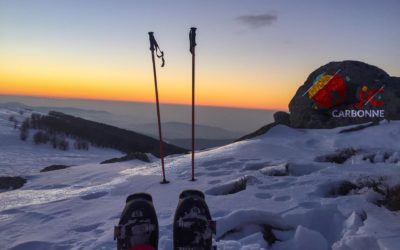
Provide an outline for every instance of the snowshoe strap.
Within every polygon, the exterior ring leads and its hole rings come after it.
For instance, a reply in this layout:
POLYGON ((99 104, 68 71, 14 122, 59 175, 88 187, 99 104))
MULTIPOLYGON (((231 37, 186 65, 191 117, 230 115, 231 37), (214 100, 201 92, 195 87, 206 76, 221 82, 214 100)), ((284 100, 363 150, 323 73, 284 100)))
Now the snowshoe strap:
POLYGON ((115 239, 120 238, 122 230, 121 231, 121 226, 117 225, 119 226, 114 226, 114 240, 117 240, 115 239))
POLYGON ((194 247, 191 246, 187 247, 177 247, 177 250, 204 250, 204 247, 194 247))
POLYGON ((127 236, 141 235, 145 234, 149 234, 156 230, 156 226, 152 224, 148 223, 139 224, 135 224, 131 223, 133 224, 118 225, 114 227, 114 240, 119 239, 123 239, 127 238, 127 236))
POLYGON ((212 234, 216 235, 216 221, 214 220, 210 220, 209 223, 209 228, 211 229, 212 233, 212 234))
POLYGON ((211 220, 205 221, 201 219, 196 219, 193 218, 189 219, 179 220, 176 222, 179 228, 193 229, 193 226, 197 226, 196 225, 204 228, 204 229, 208 228, 211 230, 212 234, 216 235, 216 222, 215 220, 211 220))

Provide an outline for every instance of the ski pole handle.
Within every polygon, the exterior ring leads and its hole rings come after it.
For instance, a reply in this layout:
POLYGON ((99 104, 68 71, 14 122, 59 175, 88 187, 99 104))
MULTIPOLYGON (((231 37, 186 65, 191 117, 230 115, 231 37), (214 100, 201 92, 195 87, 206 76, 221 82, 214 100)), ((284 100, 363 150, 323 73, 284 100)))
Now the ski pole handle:
POLYGON ((154 37, 154 32, 148 32, 149 36, 150 46, 150 50, 153 51, 156 49, 157 43, 154 37))
POLYGON ((193 27, 191 27, 190 30, 189 35, 190 47, 190 51, 193 55, 194 49, 194 48, 197 44, 196 43, 196 32, 197 28, 193 27))

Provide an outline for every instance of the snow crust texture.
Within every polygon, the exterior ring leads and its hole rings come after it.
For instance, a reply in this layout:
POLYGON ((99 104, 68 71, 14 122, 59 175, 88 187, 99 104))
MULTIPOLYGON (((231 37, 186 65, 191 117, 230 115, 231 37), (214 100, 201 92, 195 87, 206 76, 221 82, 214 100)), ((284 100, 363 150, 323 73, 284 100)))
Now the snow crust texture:
MULTIPOLYGON (((172 222, 180 191, 187 189, 198 189, 205 192, 212 216, 217 222, 216 244, 218 249, 231 250, 269 249, 274 250, 400 250, 400 215, 398 211, 391 211, 375 204, 383 197, 371 188, 353 189, 346 193, 336 192, 342 181, 355 183, 366 178, 379 181, 389 186, 400 185, 400 164, 395 158, 400 154, 400 122, 391 122, 349 133, 338 133, 344 128, 312 130, 294 129, 280 125, 273 128, 266 134, 253 139, 198 153, 196 157, 196 171, 197 181, 191 183, 191 155, 173 156, 166 158, 166 174, 170 184, 160 185, 161 171, 159 162, 156 158, 149 163, 134 161, 102 165, 98 159, 88 163, 61 170, 43 173, 29 172, 25 175, 29 180, 22 189, 0 192, 0 249, 115 249, 117 244, 113 240, 113 227, 117 224, 127 196, 138 191, 152 194, 160 225, 159 249, 172 249, 172 222), (342 163, 321 162, 314 159, 349 148, 355 149, 356 153, 342 163)), ((2 162, 12 162, 14 154, 8 154, 3 139, 9 140, 8 144, 17 144, 1 129, 2 162)), ((40 150, 32 149, 31 166, 44 159, 49 152, 43 154, 40 150)), ((8 164, 6 174, 15 170, 16 175, 24 173, 17 165, 8 164)), ((98 158, 105 154, 99 151, 98 158)), ((30 157, 22 154, 19 158, 30 157)))

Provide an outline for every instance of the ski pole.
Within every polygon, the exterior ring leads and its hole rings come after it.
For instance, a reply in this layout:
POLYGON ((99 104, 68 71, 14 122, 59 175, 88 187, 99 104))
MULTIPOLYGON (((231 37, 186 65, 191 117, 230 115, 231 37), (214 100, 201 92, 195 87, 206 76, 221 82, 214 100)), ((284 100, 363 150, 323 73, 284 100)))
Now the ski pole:
POLYGON ((197 28, 194 27, 190 28, 189 36, 190 46, 190 51, 192 55, 192 177, 191 181, 195 181, 195 175, 194 171, 195 165, 195 56, 196 36, 196 29, 197 28))
POLYGON ((160 156, 162 169, 163 179, 160 183, 163 184, 166 184, 170 182, 166 180, 164 162, 164 155, 163 142, 161 126, 160 110, 159 105, 158 88, 157 83, 157 79, 155 61, 155 55, 162 60, 162 64, 161 67, 163 67, 165 63, 164 56, 164 52, 160 50, 160 49, 154 37, 154 33, 152 32, 148 32, 149 36, 150 44, 150 48, 152 56, 153 71, 154 77, 155 90, 156 100, 156 104, 158 123, 159 140, 160 144, 160 156))

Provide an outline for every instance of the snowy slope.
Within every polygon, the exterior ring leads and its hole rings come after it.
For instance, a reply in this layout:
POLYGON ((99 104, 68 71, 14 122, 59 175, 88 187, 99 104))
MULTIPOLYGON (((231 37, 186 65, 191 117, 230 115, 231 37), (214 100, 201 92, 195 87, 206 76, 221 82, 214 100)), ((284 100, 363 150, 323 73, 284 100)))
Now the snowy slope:
POLYGON ((172 221, 179 194, 183 189, 194 188, 204 191, 213 217, 217 222, 218 249, 322 250, 326 249, 345 250, 397 250, 400 245, 400 213, 390 211, 373 203, 380 196, 367 187, 344 196, 332 195, 332 191, 341 181, 376 180, 381 179, 389 185, 400 184, 400 165, 398 160, 400 151, 400 122, 383 123, 354 133, 340 134, 341 128, 326 130, 309 130, 293 129, 283 126, 277 126, 261 137, 228 145, 224 147, 198 153, 196 162, 198 181, 190 182, 190 155, 174 156, 166 158, 168 185, 161 185, 159 161, 145 164, 137 161, 104 165, 86 164, 68 169, 31 175, 27 183, 22 189, 0 193, 0 249, 116 249, 116 244, 113 240, 113 226, 117 223, 127 195, 136 192, 147 192, 153 195, 160 226, 160 238, 159 249, 172 249, 172 221), (315 162, 315 157, 331 153, 338 149, 355 148, 361 152, 342 164, 315 162), (262 232, 267 224, 278 240, 270 246, 264 241, 262 232), (281 171, 288 169, 289 176, 269 176, 270 172, 281 171), (244 183, 247 189, 237 193, 226 194, 244 183), (373 160, 363 159, 363 155, 372 155, 373 160))
MULTIPOLYGON (((20 104, 12 103, 0 104, 0 176, 9 175, 25 175, 31 173, 36 173, 45 167, 55 164, 74 165, 79 165, 85 163, 95 162, 98 163, 107 159, 120 156, 123 154, 116 150, 91 147, 88 151, 76 150, 72 147, 67 151, 56 150, 47 145, 34 145, 32 139, 30 138, 25 142, 20 140, 19 136, 20 130, 14 128, 14 123, 8 120, 12 115, 21 124, 24 119, 30 116, 33 111, 28 107, 20 104)), ((32 138, 33 131, 29 134, 32 138)))

